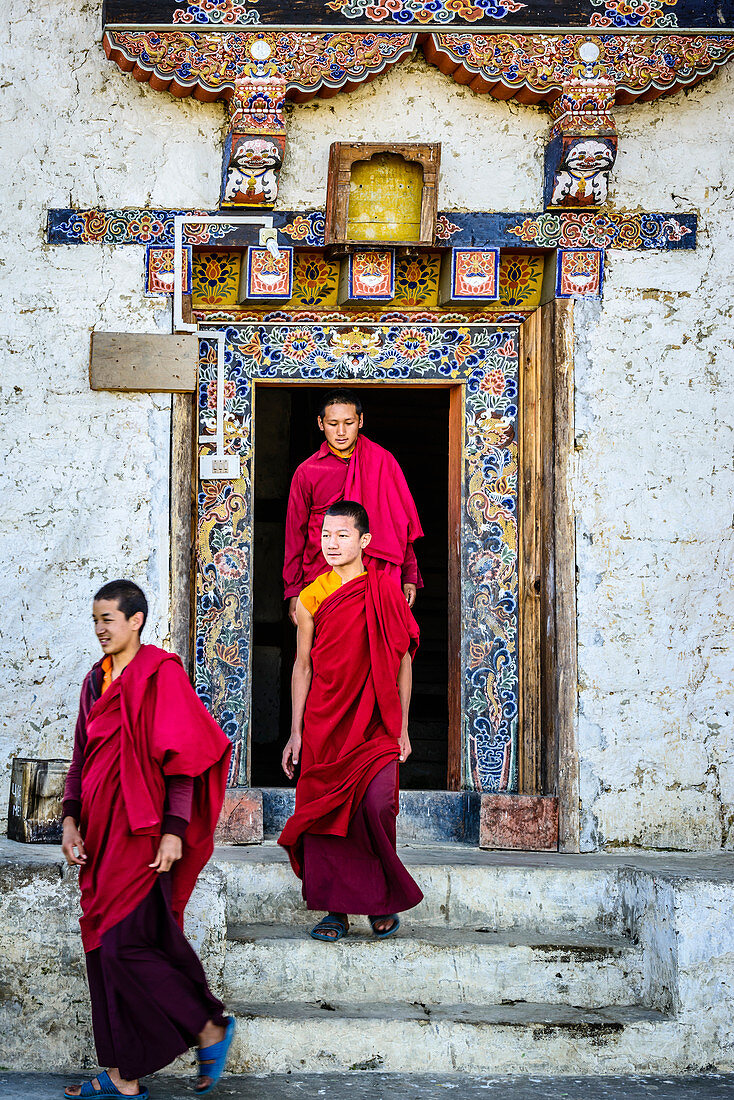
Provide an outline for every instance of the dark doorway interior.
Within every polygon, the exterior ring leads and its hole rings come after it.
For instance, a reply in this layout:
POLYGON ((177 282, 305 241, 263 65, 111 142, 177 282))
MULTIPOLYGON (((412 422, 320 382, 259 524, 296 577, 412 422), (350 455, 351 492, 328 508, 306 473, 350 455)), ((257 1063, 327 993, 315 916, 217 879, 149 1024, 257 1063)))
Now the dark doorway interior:
MULTIPOLYGON (((429 386, 392 386, 359 388, 365 411, 365 434, 391 451, 400 463, 417 504, 425 534, 415 547, 425 587, 419 591, 415 612, 421 629, 421 644, 414 666, 414 684, 410 726, 413 754, 401 770, 401 788, 418 790, 447 788, 448 713, 448 469, 449 389, 429 386)), ((251 781, 255 787, 280 787, 290 785, 280 767, 280 757, 290 728, 290 675, 295 652, 295 631, 286 616, 281 577, 286 506, 291 475, 299 463, 320 447, 323 438, 316 421, 320 400, 327 388, 279 385, 257 387, 255 405, 255 460, 251 781)))

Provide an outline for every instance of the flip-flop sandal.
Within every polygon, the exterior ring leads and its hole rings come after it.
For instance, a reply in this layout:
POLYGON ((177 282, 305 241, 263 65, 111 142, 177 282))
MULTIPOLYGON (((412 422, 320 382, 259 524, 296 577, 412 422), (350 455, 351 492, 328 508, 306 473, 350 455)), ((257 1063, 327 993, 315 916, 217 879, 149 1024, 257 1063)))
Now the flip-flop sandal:
POLYGON ((379 939, 388 938, 397 932, 400 926, 400 920, 398 914, 389 914, 382 916, 369 916, 369 920, 374 937, 379 939), (375 927, 377 922, 391 920, 395 923, 386 930, 379 930, 375 927))
POLYGON ((69 1100, 74 1100, 78 1097, 89 1098, 93 1097, 97 1100, 112 1100, 124 1096, 136 1096, 144 1100, 148 1100, 149 1092, 147 1087, 139 1087, 138 1094, 123 1094, 112 1082, 107 1072, 103 1070, 96 1078, 100 1085, 100 1089, 95 1089, 91 1079, 83 1083, 79 1093, 69 1093, 68 1088, 64 1090, 64 1096, 69 1100))
POLYGON ((204 1088, 195 1090, 195 1095, 202 1095, 212 1090, 221 1078, 235 1031, 235 1021, 234 1016, 227 1017, 226 1033, 222 1040, 205 1048, 199 1048, 197 1054, 199 1065, 198 1079, 208 1076, 212 1082, 204 1088))
POLYGON ((325 917, 311 930, 310 935, 313 939, 331 943, 336 942, 342 938, 348 931, 349 923, 332 914, 330 914, 325 917), (327 934, 331 931, 336 934, 327 934))

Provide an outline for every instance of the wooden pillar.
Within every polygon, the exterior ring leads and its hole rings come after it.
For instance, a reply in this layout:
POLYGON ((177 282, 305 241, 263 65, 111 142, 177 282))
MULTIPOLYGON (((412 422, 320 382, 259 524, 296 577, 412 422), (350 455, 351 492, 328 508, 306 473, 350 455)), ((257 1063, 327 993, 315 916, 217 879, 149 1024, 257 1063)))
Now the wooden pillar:
POLYGON ((539 309, 522 325, 520 337, 519 390, 519 433, 518 538, 519 588, 518 611, 519 687, 518 794, 541 795, 541 664, 540 660, 542 557, 541 547, 542 509, 542 460, 544 445, 541 428, 542 403, 541 398, 541 319, 539 309))
POLYGON ((553 514, 555 637, 553 716, 557 749, 557 790, 559 802, 559 851, 578 852, 580 843, 579 768, 576 712, 578 692, 575 522, 571 494, 571 469, 575 448, 574 406, 573 321, 573 300, 556 300, 553 304, 553 430, 554 438, 553 461, 553 514))
MULTIPOLYGON (((570 488, 571 465, 574 452, 573 301, 553 299, 534 313, 520 328, 519 440, 519 719, 518 794, 533 799, 558 799, 558 846, 561 851, 579 851, 579 774, 577 732, 576 571, 575 529, 570 488)), ((534 812, 540 820, 548 811, 539 804, 534 812)))

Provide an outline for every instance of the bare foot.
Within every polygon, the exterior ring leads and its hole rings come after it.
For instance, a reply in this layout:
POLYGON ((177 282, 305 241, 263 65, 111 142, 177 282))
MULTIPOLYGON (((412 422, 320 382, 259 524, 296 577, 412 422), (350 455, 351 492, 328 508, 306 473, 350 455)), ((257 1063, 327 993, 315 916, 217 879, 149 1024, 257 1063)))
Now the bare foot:
POLYGON ((208 1047, 217 1043, 224 1039, 226 1032, 226 1028, 209 1020, 202 1031, 197 1038, 197 1045, 201 1048, 208 1047))
POLYGON ((349 929, 349 923, 347 914, 330 912, 314 927, 311 934, 318 931, 319 935, 329 940, 336 940, 347 933, 349 929), (344 927, 341 931, 333 926, 330 927, 323 924, 327 921, 336 921, 344 927))
POLYGON ((390 930, 395 926, 396 922, 394 918, 390 917, 384 917, 386 918, 374 919, 374 928, 377 932, 382 933, 390 930))

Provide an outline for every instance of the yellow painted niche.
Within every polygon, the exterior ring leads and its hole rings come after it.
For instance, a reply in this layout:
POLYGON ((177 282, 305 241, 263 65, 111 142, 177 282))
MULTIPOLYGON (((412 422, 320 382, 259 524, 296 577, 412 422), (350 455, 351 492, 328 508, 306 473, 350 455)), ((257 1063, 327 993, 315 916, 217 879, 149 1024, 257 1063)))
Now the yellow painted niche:
POLYGON ((420 220, 423 183, 423 170, 420 164, 408 162, 398 154, 376 154, 371 160, 355 162, 352 166, 348 212, 347 237, 348 241, 418 241, 420 234, 420 220))

